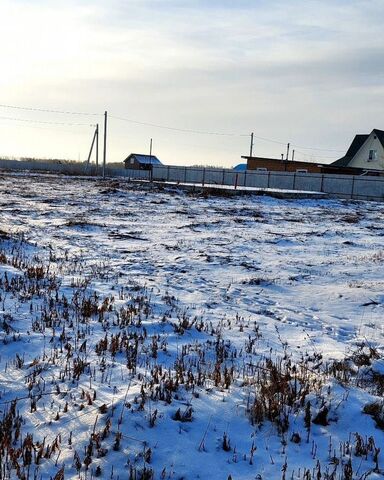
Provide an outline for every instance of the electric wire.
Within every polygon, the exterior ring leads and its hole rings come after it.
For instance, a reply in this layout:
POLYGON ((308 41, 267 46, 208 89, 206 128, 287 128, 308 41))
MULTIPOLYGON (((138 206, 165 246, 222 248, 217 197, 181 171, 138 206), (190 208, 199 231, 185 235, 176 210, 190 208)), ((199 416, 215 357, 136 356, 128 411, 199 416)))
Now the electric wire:
MULTIPOLYGON (((249 137, 251 134, 228 132, 210 131, 204 130, 180 128, 172 126, 137 120, 117 115, 109 114, 108 117, 118 120, 138 125, 157 128, 177 132, 203 135, 235 137, 249 137)), ((94 116, 100 116, 104 114, 93 112, 83 112, 55 109, 19 106, 6 104, 0 104, 0 108, 4 108, 31 111, 73 115, 94 116)), ((0 119, 5 119, 14 121, 18 120, 24 122, 61 125, 84 126, 87 124, 61 122, 35 121, 33 120, 19 119, 8 117, 0 117, 0 119)), ((341 149, 335 149, 303 146, 295 143, 291 143, 292 147, 308 150, 343 153, 345 151, 341 149)), ((253 135, 253 138, 259 140, 284 146, 289 142, 283 142, 283 141, 265 137, 253 135)))
POLYGON ((32 107, 27 107, 11 105, 4 104, 0 104, 0 108, 5 108, 21 110, 35 111, 42 112, 53 113, 64 114, 73 115, 94 116, 100 116, 104 114, 99 113, 89 112, 85 112, 67 111, 56 109, 38 108, 32 107))
POLYGON ((190 129, 185 129, 152 123, 139 121, 122 117, 109 114, 108 116, 111 118, 135 124, 163 129, 180 132, 187 133, 206 135, 222 136, 241 137, 248 137, 251 135, 247 134, 233 133, 210 131, 206 131, 190 129))
POLYGON ((27 123, 32 123, 43 124, 54 125, 75 126, 89 126, 94 127, 95 125, 87 123, 83 123, 63 122, 55 122, 49 121, 33 120, 14 117, 0 116, 0 119, 3 120, 17 121, 27 123))
MULTIPOLYGON (((174 127, 151 123, 147 122, 143 122, 135 120, 109 114, 109 117, 115 119, 135 124, 163 129, 180 132, 187 133, 206 135, 224 136, 235 137, 250 137, 251 134, 245 134, 225 132, 207 131, 198 130, 190 129, 185 129, 174 127)), ((344 150, 332 149, 313 147, 308 147, 295 144, 291 143, 291 146, 301 148, 307 150, 311 150, 333 152, 344 152, 344 150)), ((253 138, 256 139, 268 142, 286 146, 288 142, 285 142, 269 138, 253 135, 253 138)))

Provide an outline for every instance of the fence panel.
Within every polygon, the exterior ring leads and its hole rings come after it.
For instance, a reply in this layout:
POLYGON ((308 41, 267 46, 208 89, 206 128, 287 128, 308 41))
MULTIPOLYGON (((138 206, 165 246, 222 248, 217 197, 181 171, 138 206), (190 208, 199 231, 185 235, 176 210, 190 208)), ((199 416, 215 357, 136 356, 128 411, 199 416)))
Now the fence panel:
POLYGON ((159 165, 153 165, 152 168, 152 176, 153 180, 164 181, 167 179, 168 175, 168 168, 167 166, 159 165))
POLYGON ((294 174, 287 172, 270 172, 269 187, 269 188, 290 190, 294 189, 294 174))
POLYGON ((334 174, 330 175, 324 175, 323 182, 323 192, 336 195, 343 197, 349 198, 351 196, 353 184, 353 176, 349 175, 337 175, 334 174))
POLYGON ((206 168, 205 171, 205 184, 223 185, 224 170, 218 169, 214 169, 206 168))
POLYGON ((186 175, 186 167, 169 167, 168 176, 168 180, 172 182, 179 182, 181 183, 185 181, 186 175))
POLYGON ((131 179, 150 180, 151 176, 151 172, 148 170, 123 169, 106 169, 106 175, 109 176, 120 176, 131 179))
POLYGON ((223 181, 223 185, 226 185, 233 186, 237 183, 238 185, 238 173, 230 170, 224 170, 223 168, 222 175, 223 181))
POLYGON ((269 173, 267 172, 255 172, 247 171, 245 181, 245 185, 246 187, 255 188, 268 188, 269 177, 269 173))
POLYGON ((373 197, 379 200, 384 199, 384 179, 380 179, 376 177, 354 177, 353 198, 365 197, 369 198, 373 197))
POLYGON ((241 187, 245 187, 246 178, 247 174, 244 172, 237 172, 237 186, 241 187))
POLYGON ((204 179, 204 169, 191 167, 193 168, 187 168, 186 173, 186 182, 189 183, 198 184, 202 184, 204 179))
POLYGON ((15 170, 43 171, 50 172, 71 174, 83 175, 93 171, 94 166, 89 165, 87 169, 86 163, 67 163, 34 161, 30 161, 4 160, 0 160, 0 168, 15 170))
POLYGON ((317 174, 301 173, 295 173, 294 182, 294 190, 307 191, 320 192, 322 187, 322 175, 317 174))

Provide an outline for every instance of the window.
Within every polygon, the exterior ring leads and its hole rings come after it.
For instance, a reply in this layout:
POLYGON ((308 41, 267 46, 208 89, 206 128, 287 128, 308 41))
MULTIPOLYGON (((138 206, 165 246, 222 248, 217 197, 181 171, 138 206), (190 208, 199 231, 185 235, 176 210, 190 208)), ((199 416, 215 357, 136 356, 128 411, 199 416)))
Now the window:
POLYGON ((308 170, 306 169, 297 169, 296 172, 299 173, 308 173, 308 170))
POLYGON ((132 166, 135 162, 134 158, 131 158, 130 161, 130 163, 132 166))
POLYGON ((258 167, 256 170, 256 171, 263 172, 267 172, 267 168, 262 167, 258 167))
POLYGON ((369 150, 369 156, 368 161, 373 161, 377 160, 377 150, 369 150))

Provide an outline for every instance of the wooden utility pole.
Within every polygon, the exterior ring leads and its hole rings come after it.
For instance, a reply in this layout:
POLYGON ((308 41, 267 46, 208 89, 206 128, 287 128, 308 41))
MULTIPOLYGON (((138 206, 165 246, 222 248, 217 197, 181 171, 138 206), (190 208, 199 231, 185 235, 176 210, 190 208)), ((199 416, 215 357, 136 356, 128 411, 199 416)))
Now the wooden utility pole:
POLYGON ((107 111, 105 111, 104 116, 104 133, 103 158, 103 166, 102 175, 104 179, 105 177, 106 159, 106 154, 107 136, 107 111))
POLYGON ((99 124, 97 124, 96 127, 96 175, 98 175, 98 166, 99 146, 99 124))
POLYGON ((152 160, 152 137, 150 140, 150 174, 149 172, 150 178, 150 182, 152 182, 153 178, 152 160))
POLYGON ((252 157, 253 153, 254 138, 254 134, 252 131, 251 136, 250 151, 250 157, 252 157))
POLYGON ((289 152, 290 144, 289 142, 287 145, 286 160, 288 161, 289 152))
POLYGON ((292 161, 294 161, 295 150, 293 148, 292 155, 292 161))
MULTIPOLYGON (((89 153, 87 160, 86 165, 85 171, 87 172, 90 162, 91 157, 93 150, 94 145, 98 135, 97 125, 93 136, 89 153)), ((97 150, 97 147, 96 148, 97 150)), ((97 153, 96 154, 97 156, 97 153)))

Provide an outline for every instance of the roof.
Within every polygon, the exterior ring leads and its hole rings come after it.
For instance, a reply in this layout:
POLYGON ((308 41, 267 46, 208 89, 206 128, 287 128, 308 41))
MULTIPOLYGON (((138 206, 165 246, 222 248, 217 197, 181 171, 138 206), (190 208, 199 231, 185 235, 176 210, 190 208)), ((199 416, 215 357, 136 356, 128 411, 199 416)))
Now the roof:
POLYGON ((129 161, 133 156, 139 163, 144 164, 161 164, 161 162, 155 155, 151 155, 141 154, 131 153, 124 161, 124 162, 129 161))
MULTIPOLYGON (((351 161, 361 147, 371 134, 357 134, 353 140, 345 155, 336 161, 331 163, 330 165, 338 167, 344 167, 348 166, 351 161)), ((375 133, 384 148, 384 131, 375 129, 371 133, 375 133)))
POLYGON ((245 171, 247 169, 247 165, 246 163, 242 163, 240 164, 239 164, 233 167, 233 170, 238 171, 245 171))
POLYGON ((374 129, 373 131, 377 136, 379 140, 383 147, 384 147, 384 131, 382 130, 374 129))
POLYGON ((338 167, 346 167, 350 163, 352 159, 370 135, 366 134, 359 134, 354 137, 354 138, 347 152, 344 156, 337 160, 331 163, 330 165, 338 167))

